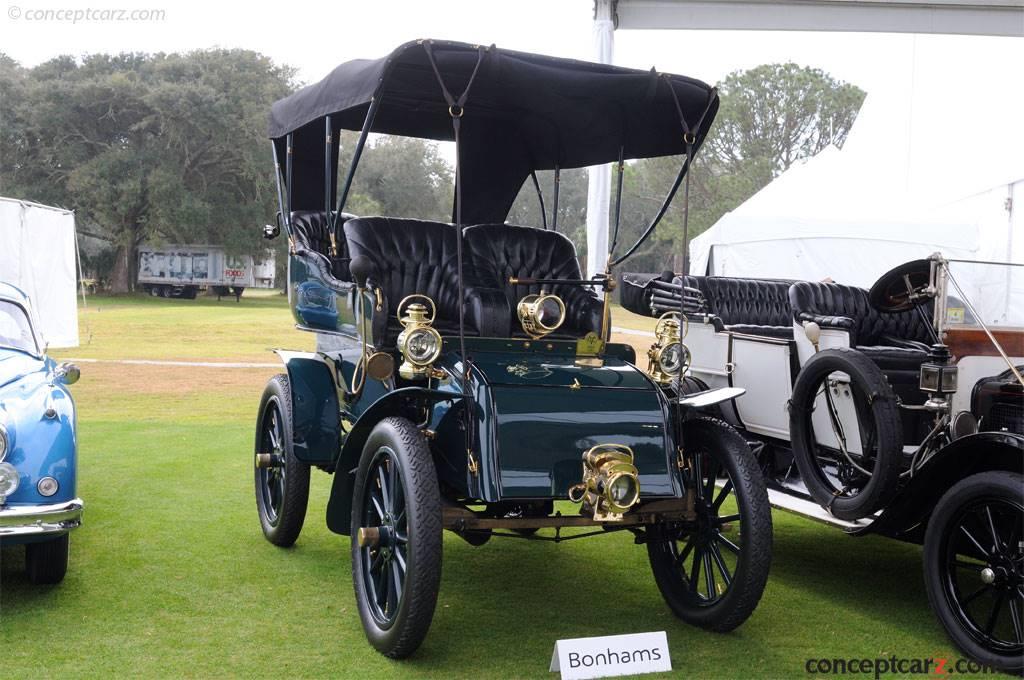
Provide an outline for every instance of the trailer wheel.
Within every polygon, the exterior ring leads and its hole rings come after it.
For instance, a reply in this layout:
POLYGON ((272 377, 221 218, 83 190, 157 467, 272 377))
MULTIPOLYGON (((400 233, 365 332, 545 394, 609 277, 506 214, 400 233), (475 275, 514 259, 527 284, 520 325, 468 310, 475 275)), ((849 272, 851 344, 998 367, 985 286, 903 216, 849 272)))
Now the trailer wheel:
POLYGON ((426 636, 435 610, 440 583, 442 558, 442 519, 440 491, 433 459, 421 432, 406 418, 390 417, 380 421, 369 435, 363 450, 356 476, 352 509, 351 542, 353 582, 358 610, 367 639, 380 653, 392 658, 406 657, 415 652, 426 636))
POLYGON ((902 454, 903 432, 896 396, 884 375, 874 362, 853 348, 820 350, 803 366, 795 382, 790 407, 790 434, 794 457, 803 481, 813 499, 839 519, 854 520, 865 517, 885 506, 892 498, 898 487, 902 454), (858 452, 846 450, 847 437, 835 403, 840 392, 853 400, 862 450, 858 452), (818 444, 811 419, 816 405, 826 408, 839 448, 818 444), (843 373, 849 376, 849 384, 832 381, 834 373, 843 373))
POLYGON ((257 422, 255 448, 257 456, 270 454, 266 465, 261 466, 258 459, 254 468, 257 508, 263 532, 268 541, 281 547, 291 546, 297 539, 303 526, 308 500, 310 469, 309 465, 297 459, 293 451, 292 421, 290 387, 287 375, 279 373, 268 382, 261 400, 257 422))
POLYGON ((1024 475, 1003 471, 990 471, 972 475, 960 481, 942 496, 928 521, 923 556, 926 587, 932 609, 954 643, 973 660, 1019 675, 1024 669, 1024 542, 1024 475))
POLYGON ((648 529, 647 549, 652 571, 661 594, 676 616, 693 625, 719 632, 729 632, 746 621, 759 603, 768 578, 772 552, 772 520, 766 485, 752 452, 742 437, 724 421, 703 417, 684 423, 683 447, 695 473, 691 480, 696 496, 696 521, 691 523, 665 523, 648 529))

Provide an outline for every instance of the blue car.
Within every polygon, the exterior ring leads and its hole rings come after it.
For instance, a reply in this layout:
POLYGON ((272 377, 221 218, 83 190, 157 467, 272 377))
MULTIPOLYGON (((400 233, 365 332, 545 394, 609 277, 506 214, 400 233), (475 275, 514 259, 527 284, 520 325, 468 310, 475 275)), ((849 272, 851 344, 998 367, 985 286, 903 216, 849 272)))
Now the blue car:
POLYGON ((16 287, 0 282, 0 547, 21 544, 26 545, 26 564, 29 580, 36 584, 54 584, 63 580, 68 566, 69 532, 80 525, 84 503, 76 496, 77 446, 75 404, 67 387, 79 379, 79 369, 70 363, 58 364, 47 356, 26 295, 16 287))

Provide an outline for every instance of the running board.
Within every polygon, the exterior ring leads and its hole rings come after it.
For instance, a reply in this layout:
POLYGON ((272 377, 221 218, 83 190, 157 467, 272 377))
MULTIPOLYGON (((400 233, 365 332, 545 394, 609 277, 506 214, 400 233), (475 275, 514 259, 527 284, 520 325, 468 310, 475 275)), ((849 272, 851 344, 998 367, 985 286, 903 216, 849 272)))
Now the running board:
POLYGON ((861 531, 874 521, 875 517, 866 518, 852 521, 843 520, 835 517, 815 502, 796 497, 781 491, 769 488, 768 493, 771 506, 788 512, 849 531, 861 531))

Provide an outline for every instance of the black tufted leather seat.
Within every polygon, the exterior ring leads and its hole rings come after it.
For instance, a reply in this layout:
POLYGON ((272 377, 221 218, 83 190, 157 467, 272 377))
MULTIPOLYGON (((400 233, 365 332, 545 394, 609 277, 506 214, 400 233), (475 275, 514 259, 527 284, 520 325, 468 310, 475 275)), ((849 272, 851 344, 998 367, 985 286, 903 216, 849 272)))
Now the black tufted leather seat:
MULTIPOLYGON (((861 288, 831 283, 799 282, 790 287, 789 296, 796 321, 814 321, 824 328, 839 328, 849 332, 851 345, 869 357, 880 367, 900 394, 900 385, 907 385, 908 398, 920 396, 915 391, 918 371, 921 363, 926 360, 930 344, 934 341, 929 327, 916 310, 892 313, 879 312, 869 303, 868 292, 861 288)), ((929 302, 923 309, 925 318, 931 318, 933 306, 929 302)))
MULTIPOLYGON (((582 275, 574 245, 565 235, 553 231, 506 224, 482 224, 465 228, 464 235, 467 260, 476 274, 490 276, 490 287, 502 290, 509 309, 508 326, 513 336, 525 336, 515 312, 518 303, 525 295, 539 293, 541 286, 514 285, 507 282, 512 278, 582 279, 582 275)), ((547 287, 548 291, 559 296, 566 305, 566 318, 561 328, 549 337, 580 338, 590 331, 600 334, 603 308, 601 299, 589 288, 576 285, 556 285, 547 287)))
MULTIPOLYGON (((443 336, 458 333, 458 285, 455 226, 449 224, 402 218, 374 217, 351 219, 345 223, 344 230, 348 248, 352 257, 363 255, 368 256, 376 269, 369 282, 383 293, 383 308, 374 314, 373 343, 379 347, 393 346, 401 327, 395 315, 397 305, 409 294, 429 295, 438 308, 434 325, 443 336)), ((465 325, 467 335, 500 335, 504 329, 501 324, 509 315, 500 291, 488 289, 487 280, 477 274, 464 257, 465 325)))
POLYGON ((703 293, 709 313, 716 317, 722 329, 745 334, 791 339, 793 335, 792 314, 790 307, 788 292, 791 282, 782 280, 753 279, 722 277, 685 276, 684 286, 698 289, 703 293))
MULTIPOLYGON (((338 222, 334 242, 334 248, 332 252, 331 228, 325 211, 296 211, 291 213, 291 226, 297 251, 301 249, 305 253, 310 253, 312 257, 321 257, 334 279, 347 282, 351 280, 349 269, 349 255, 344 237, 341 232, 342 225, 354 216, 343 212, 338 222)), ((337 214, 332 212, 332 216, 337 214)))
MULTIPOLYGON (((926 353, 933 340, 930 328, 915 310, 892 313, 880 312, 870 305, 867 291, 861 288, 832 283, 798 282, 791 286, 789 294, 795 320, 800 321, 814 321, 823 327, 843 328, 851 334, 851 346, 855 346, 870 354, 878 354, 884 361, 897 361, 917 356, 921 353, 926 353), (905 348, 906 352, 891 351, 905 348)), ((925 318, 931 318, 933 306, 929 302, 923 309, 925 318)))

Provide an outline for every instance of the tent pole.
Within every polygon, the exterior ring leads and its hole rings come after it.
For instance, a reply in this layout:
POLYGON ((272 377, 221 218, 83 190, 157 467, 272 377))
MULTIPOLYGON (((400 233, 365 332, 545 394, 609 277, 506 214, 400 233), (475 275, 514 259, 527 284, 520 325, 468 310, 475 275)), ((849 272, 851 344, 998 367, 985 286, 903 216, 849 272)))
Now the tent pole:
MULTIPOLYGON (((606 272, 609 238, 609 205, 611 178, 610 163, 589 168, 587 208, 586 219, 587 247, 587 278, 606 272)), ((615 4, 614 0, 595 0, 593 39, 595 61, 607 64, 612 63, 613 57, 615 4)))

